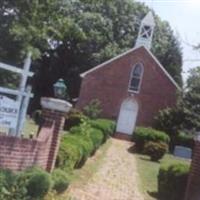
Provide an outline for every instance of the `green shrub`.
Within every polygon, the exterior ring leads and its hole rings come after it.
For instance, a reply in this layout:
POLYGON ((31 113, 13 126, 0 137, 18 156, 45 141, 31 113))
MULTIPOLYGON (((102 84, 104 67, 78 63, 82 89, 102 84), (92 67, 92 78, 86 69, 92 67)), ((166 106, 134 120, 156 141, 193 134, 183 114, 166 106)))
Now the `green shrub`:
POLYGON ((154 126, 156 129, 164 131, 164 132, 170 136, 177 135, 179 131, 180 130, 181 130, 183 122, 185 118, 183 110, 181 107, 177 107, 173 108, 167 108, 163 110, 159 111, 158 115, 155 117, 155 121, 154 126))
POLYGON ((94 128, 91 128, 91 131, 89 137, 92 141, 93 145, 94 149, 93 147, 93 152, 95 152, 98 148, 104 141, 104 135, 102 131, 98 129, 94 128))
POLYGON ((66 115, 66 119, 64 127, 65 130, 69 130, 71 128, 75 126, 77 126, 81 124, 81 118, 83 117, 83 113, 76 109, 74 109, 70 110, 70 112, 66 115))
POLYGON ((35 198, 43 198, 48 192, 51 186, 51 178, 49 174, 45 171, 39 168, 35 167, 27 169, 24 173, 21 174, 20 178, 22 179, 26 179, 26 185, 27 193, 30 197, 35 198))
POLYGON ((187 178, 188 178, 189 170, 189 165, 180 163, 176 164, 166 165, 160 167, 158 178, 158 185, 159 199, 162 200, 179 200, 184 199, 184 194, 186 190, 187 178))
POLYGON ((178 145, 187 147, 193 149, 194 145, 194 136, 192 134, 188 134, 184 132, 180 132, 176 138, 175 141, 175 145, 178 145))
POLYGON ((11 199, 20 200, 28 200, 27 190, 26 189, 25 184, 25 180, 20 178, 18 178, 20 177, 9 170, 0 169, 0 199, 5 200, 13 200, 11 199))
POLYGON ((108 137, 109 136, 113 134, 115 130, 115 122, 111 120, 105 119, 98 119, 96 120, 91 120, 90 123, 92 127, 99 129, 103 132, 104 136, 104 140, 105 142, 108 137))
POLYGON ((56 167, 58 167, 62 169, 65 169, 66 171, 71 170, 79 163, 81 159, 83 154, 83 150, 82 149, 79 145, 76 139, 76 135, 75 137, 67 134, 66 134, 62 136, 59 151, 57 157, 56 163, 56 167))
POLYGON ((92 119, 97 119, 100 115, 102 111, 101 106, 101 104, 99 100, 97 99, 93 99, 88 105, 83 108, 83 113, 87 116, 92 119))
POLYGON ((69 133, 62 136, 60 147, 57 158, 56 162, 56 166, 67 171, 69 171, 73 169, 73 168, 77 168, 82 166, 89 156, 93 155, 93 154, 102 143, 106 140, 107 136, 104 135, 108 134, 107 135, 114 131, 114 124, 112 121, 108 120, 101 119, 99 120, 88 120, 88 118, 84 117, 81 120, 81 125, 72 127, 69 132, 69 133))
POLYGON ((157 161, 161 159, 168 150, 168 145, 166 143, 160 142, 147 142, 144 147, 144 154, 149 155, 152 161, 157 161))
POLYGON ((56 190, 57 193, 61 193, 65 191, 69 185, 69 179, 66 173, 67 172, 65 172, 60 169, 56 169, 52 172, 51 176, 52 176, 53 185, 53 189, 56 190))
POLYGON ((136 144, 136 147, 137 151, 142 152, 144 148, 145 143, 150 141, 157 142, 161 142, 168 143, 169 141, 170 140, 168 135, 161 131, 160 131, 150 128, 137 127, 135 131, 133 137, 134 140, 136 144))

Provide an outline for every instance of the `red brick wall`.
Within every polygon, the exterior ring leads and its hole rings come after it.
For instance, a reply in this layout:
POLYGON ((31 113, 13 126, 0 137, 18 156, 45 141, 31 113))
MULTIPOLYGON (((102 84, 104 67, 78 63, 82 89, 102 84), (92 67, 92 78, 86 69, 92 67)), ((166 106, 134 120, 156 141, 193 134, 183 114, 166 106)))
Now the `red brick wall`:
POLYGON ((52 111, 47 109, 43 109, 43 115, 44 123, 36 139, 23 139, 14 137, 6 136, 0 136, 0 168, 8 168, 12 170, 17 171, 25 169, 28 167, 35 165, 39 166, 48 171, 52 171, 54 167, 57 153, 59 146, 59 132, 61 128, 62 130, 64 119, 64 113, 56 111, 52 111))
POLYGON ((200 198, 200 141, 196 141, 192 160, 191 166, 190 173, 188 180, 187 188, 186 193, 185 200, 199 200, 200 198))
POLYGON ((121 104, 126 98, 130 97, 136 99, 139 105, 139 111, 137 121, 137 125, 149 126, 152 125, 154 117, 160 109, 166 108, 168 106, 170 107, 174 105, 176 101, 176 93, 177 89, 173 83, 169 79, 155 61, 143 47, 142 47, 134 51, 132 51, 122 57, 115 60, 96 70, 95 70, 88 74, 83 78, 78 102, 76 106, 77 108, 82 109, 86 105, 93 99, 99 99, 102 104, 102 117, 117 119, 120 109, 121 104), (128 92, 128 88, 131 71, 133 66, 139 62, 143 63, 144 67, 144 72, 140 92, 139 94, 132 94, 128 92))

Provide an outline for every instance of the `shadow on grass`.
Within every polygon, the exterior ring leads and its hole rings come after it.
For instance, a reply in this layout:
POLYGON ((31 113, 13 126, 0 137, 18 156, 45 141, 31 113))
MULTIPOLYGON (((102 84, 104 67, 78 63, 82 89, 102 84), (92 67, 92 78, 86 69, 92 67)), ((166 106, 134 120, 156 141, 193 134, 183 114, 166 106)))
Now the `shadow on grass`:
POLYGON ((135 145, 132 146, 127 149, 127 151, 130 153, 137 153, 135 146, 135 145))
POLYGON ((159 200, 159 196, 157 191, 147 191, 148 194, 152 197, 158 200, 159 200))

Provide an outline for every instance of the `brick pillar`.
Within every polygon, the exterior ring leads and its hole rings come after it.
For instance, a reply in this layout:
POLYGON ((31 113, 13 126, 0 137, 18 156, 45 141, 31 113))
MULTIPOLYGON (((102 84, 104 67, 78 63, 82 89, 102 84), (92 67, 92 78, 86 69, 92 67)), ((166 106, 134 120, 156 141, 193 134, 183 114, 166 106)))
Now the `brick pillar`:
POLYGON ((58 152, 60 141, 60 132, 63 128, 65 118, 65 114, 69 111, 72 106, 71 104, 65 101, 57 99, 51 98, 43 98, 41 99, 42 111, 43 123, 42 127, 52 127, 52 130, 49 142, 48 149, 46 149, 47 153, 46 169, 49 173, 50 172, 54 169, 56 158, 58 152))
POLYGON ((200 200, 200 135, 198 135, 195 139, 195 144, 192 161, 191 164, 190 172, 188 180, 187 187, 186 191, 185 200, 200 200))

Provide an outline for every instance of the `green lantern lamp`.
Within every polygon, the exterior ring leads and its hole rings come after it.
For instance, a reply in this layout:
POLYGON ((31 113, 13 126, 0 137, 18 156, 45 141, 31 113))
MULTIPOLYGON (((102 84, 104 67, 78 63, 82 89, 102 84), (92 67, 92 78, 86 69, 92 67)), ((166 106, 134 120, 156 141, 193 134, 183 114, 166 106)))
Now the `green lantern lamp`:
POLYGON ((63 79, 60 78, 53 86, 54 88, 54 94, 56 98, 63 99, 66 97, 66 92, 67 88, 63 79))

